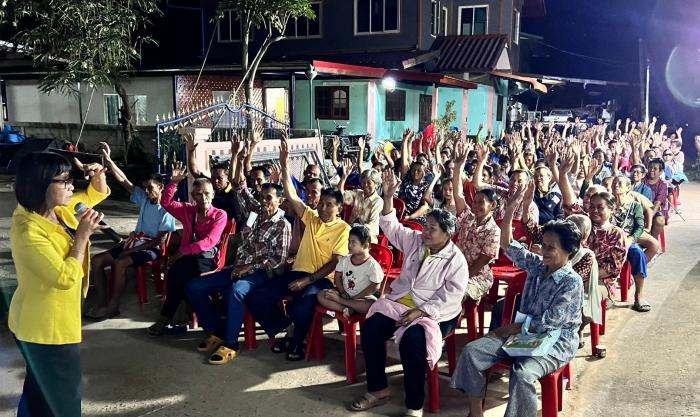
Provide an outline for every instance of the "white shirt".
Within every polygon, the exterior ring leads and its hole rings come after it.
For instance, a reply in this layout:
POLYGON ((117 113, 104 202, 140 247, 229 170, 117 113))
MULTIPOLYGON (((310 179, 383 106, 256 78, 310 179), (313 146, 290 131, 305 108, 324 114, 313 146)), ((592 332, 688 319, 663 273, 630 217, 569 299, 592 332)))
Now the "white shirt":
POLYGON ((384 278, 383 272, 378 262, 371 256, 360 265, 354 265, 351 260, 352 255, 348 255, 342 257, 339 261, 335 270, 342 273, 342 283, 344 291, 351 297, 354 297, 363 291, 372 283, 381 284, 384 278))

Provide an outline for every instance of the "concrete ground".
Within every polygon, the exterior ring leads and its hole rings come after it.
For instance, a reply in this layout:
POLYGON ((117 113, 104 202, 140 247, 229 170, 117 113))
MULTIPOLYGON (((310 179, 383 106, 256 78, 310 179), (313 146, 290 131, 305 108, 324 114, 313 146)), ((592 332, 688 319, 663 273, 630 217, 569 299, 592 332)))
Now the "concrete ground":
MULTIPOLYGON (((234 362, 222 367, 210 366, 195 349, 202 331, 191 331, 184 336, 155 339, 146 336, 145 329, 157 315, 159 303, 150 285, 150 303, 140 312, 133 287, 126 294, 120 318, 98 323, 85 323, 82 356, 84 383, 83 415, 88 416, 301 416, 347 416, 343 403, 364 392, 364 363, 360 352, 358 359, 359 384, 345 385, 342 341, 333 322, 326 326, 326 361, 290 363, 270 351, 263 335, 258 333, 258 349, 243 352, 234 362)), ((631 311, 628 303, 621 303, 608 314, 608 333, 601 339, 607 346, 607 358, 600 360, 590 358, 590 338, 573 363, 575 374, 572 391, 566 391, 563 416, 700 416, 700 363, 697 359, 700 329, 697 319, 700 315, 700 239, 699 226, 700 184, 684 185, 682 200, 686 222, 674 215, 667 230, 668 252, 659 258, 651 270, 651 279, 647 282, 646 297, 653 307, 650 313, 642 314, 631 311)), ((24 375, 24 363, 11 338, 3 311, 0 318, 0 417, 14 415, 24 375)), ((6 295, 16 285, 8 241, 10 217, 15 204, 14 196, 7 180, 0 183, 0 288, 6 295)), ((394 397, 389 404, 357 416, 401 415, 403 410, 402 377, 397 352, 392 348, 389 370, 394 397)), ((100 207, 114 228, 125 233, 135 227, 136 211, 123 201, 108 201, 100 207)), ((461 394, 449 389, 446 378, 441 381, 442 416, 466 416, 466 400, 461 394)), ((486 416, 503 416, 507 394, 507 379, 498 378, 490 383, 486 416)), ((110 243, 97 239, 94 248, 106 248, 110 243)), ((459 346, 463 345, 465 336, 461 332, 459 346)))

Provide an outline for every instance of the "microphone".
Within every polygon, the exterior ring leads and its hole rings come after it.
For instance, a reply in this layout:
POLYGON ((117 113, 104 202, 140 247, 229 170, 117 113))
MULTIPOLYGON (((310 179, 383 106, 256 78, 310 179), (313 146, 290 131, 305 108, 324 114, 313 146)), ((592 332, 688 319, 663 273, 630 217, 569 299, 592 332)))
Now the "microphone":
MULTIPOLYGON (((98 222, 102 226, 107 226, 107 228, 101 230, 101 232, 114 241, 118 243, 122 241, 123 237, 116 232, 103 221, 98 222)), ((76 205, 75 210, 75 215, 79 220, 80 216, 89 208, 83 203, 81 202, 76 205)))

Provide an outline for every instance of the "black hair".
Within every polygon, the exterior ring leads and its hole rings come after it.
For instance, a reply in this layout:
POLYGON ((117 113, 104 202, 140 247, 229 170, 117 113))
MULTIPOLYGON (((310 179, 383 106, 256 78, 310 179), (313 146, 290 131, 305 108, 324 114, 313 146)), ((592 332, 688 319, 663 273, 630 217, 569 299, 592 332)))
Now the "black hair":
POLYGON ((654 164, 657 164, 663 172, 664 168, 665 170, 665 165, 664 161, 660 158, 653 158, 648 162, 650 166, 654 164))
POLYGON ((522 173, 526 175, 527 179, 529 180, 531 179, 531 175, 529 171, 530 170, 518 169, 514 169, 510 171, 509 178, 511 178, 515 175, 522 173))
POLYGON ((254 171, 258 171, 262 172, 265 178, 268 178, 270 175, 268 170, 263 166, 256 166, 252 167, 249 173, 251 176, 254 171))
POLYGON ((510 157, 507 155, 500 155, 499 158, 499 165, 503 165, 507 163, 510 164, 510 157))
POLYGON ((222 170, 226 172, 228 174, 229 169, 229 165, 225 163, 221 163, 214 165, 212 168, 212 173, 216 170, 222 170))
POLYGON ((639 169, 643 172, 641 173, 646 173, 647 171, 646 167, 642 164, 636 164, 631 167, 630 172, 635 169, 639 169))
POLYGON ((355 236, 360 242, 364 246, 369 246, 371 242, 371 237, 369 229, 367 226, 359 224, 353 225, 349 233, 349 235, 355 236))
POLYGON ((49 152, 35 152, 25 155, 19 162, 16 173, 15 188, 15 193, 18 203, 30 212, 41 213, 47 210, 46 203, 46 193, 54 178, 59 175, 71 171, 72 167, 69 161, 61 155, 49 152))
POLYGON ((606 204, 609 209, 613 209, 616 205, 616 201, 613 195, 606 191, 602 191, 591 196, 590 200, 597 197, 603 199, 606 203, 606 204))
POLYGON ((278 197, 282 197, 284 192, 284 190, 282 186, 278 184, 274 183, 268 183, 270 182, 262 184, 261 189, 262 191, 271 190, 275 190, 277 198, 278 197))
POLYGON ((320 178, 310 178, 306 180, 303 183, 305 187, 317 183, 323 186, 323 184, 320 178))
POLYGON ((483 166, 483 171, 481 172, 487 172, 489 176, 489 177, 493 177, 493 168, 489 165, 488 164, 483 166))
POLYGON ((582 235, 578 227, 574 222, 567 220, 558 220, 554 221, 550 221, 543 226, 542 233, 553 233, 558 236, 560 244, 564 250, 568 253, 570 258, 577 253, 580 247, 582 235))
POLYGON ((498 194, 494 189, 490 188, 484 188, 480 190, 475 194, 483 194, 486 199, 491 202, 494 206, 492 212, 499 212, 500 208, 501 200, 498 194))
POLYGON ((331 197, 335 199, 336 200, 336 204, 342 208, 343 203, 344 201, 343 194, 339 191, 333 188, 326 188, 322 190, 321 194, 321 198, 326 197, 331 197))
POLYGON ((438 224, 441 229, 445 232, 451 236, 456 232, 456 217, 446 209, 437 208, 429 211, 426 215, 426 217, 432 217, 438 224))

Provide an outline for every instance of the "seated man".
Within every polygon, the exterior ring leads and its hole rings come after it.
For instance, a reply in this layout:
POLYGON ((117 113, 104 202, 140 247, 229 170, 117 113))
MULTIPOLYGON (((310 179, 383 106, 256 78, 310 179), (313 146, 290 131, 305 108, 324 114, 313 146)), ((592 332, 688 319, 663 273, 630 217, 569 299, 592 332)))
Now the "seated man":
POLYGON ((297 256, 291 270, 284 275, 268 281, 249 295, 247 306, 271 339, 293 323, 294 327, 293 337, 289 334, 274 345, 273 351, 277 353, 287 352, 287 359, 297 361, 304 358, 304 341, 313 318, 318 293, 322 290, 333 288, 333 275, 339 259, 348 253, 348 242, 350 226, 337 217, 344 201, 341 192, 330 189, 323 189, 317 211, 306 206, 298 196, 292 183, 288 167, 288 146, 286 137, 282 138, 280 149, 280 160, 282 171, 282 181, 289 205, 295 215, 306 225, 297 256), (278 306, 278 301, 289 295, 293 295, 294 299, 287 309, 289 317, 285 316, 278 306))
POLYGON ((153 325, 148 328, 148 333, 152 336, 160 336, 164 334, 167 327, 171 322, 180 303, 185 298, 185 288, 188 281, 202 273, 209 272, 215 269, 219 259, 218 246, 227 222, 226 212, 211 205, 214 194, 212 183, 207 179, 201 178, 194 181, 191 193, 194 203, 175 202, 174 197, 179 182, 187 177, 186 170, 181 162, 176 162, 173 166, 170 183, 165 187, 162 199, 162 205, 170 214, 182 223, 183 227, 182 240, 177 254, 171 258, 172 263, 166 276, 167 288, 166 299, 161 310, 161 317, 153 325))
POLYGON ((131 182, 111 158, 110 148, 106 143, 102 143, 102 151, 105 161, 105 165, 114 176, 117 181, 130 195, 130 201, 139 206, 139 215, 136 227, 127 240, 123 241, 107 251, 96 255, 92 257, 91 281, 95 283, 97 297, 96 308, 91 309, 86 315, 90 318, 96 320, 101 320, 114 317, 119 315, 119 302, 126 285, 126 269, 131 266, 137 267, 161 257, 163 239, 169 233, 175 231, 175 220, 160 204, 163 184, 159 177, 155 176, 143 182, 143 188, 134 186, 131 182), (111 294, 108 301, 106 289, 108 285, 105 270, 109 266, 113 280, 111 294))
POLYGON ((235 266, 204 277, 197 277, 189 282, 186 291, 203 328, 208 335, 197 349, 211 354, 207 362, 217 365, 226 364, 238 355, 239 348, 238 339, 244 317, 244 302, 251 291, 274 279, 279 268, 285 264, 291 236, 291 227, 279 206, 282 194, 282 187, 276 184, 267 183, 262 185, 259 201, 255 200, 251 192, 243 185, 237 187, 237 192, 243 196, 252 213, 257 213, 251 225, 246 225, 241 232, 242 241, 238 249, 235 266), (221 308, 217 309, 210 297, 218 293, 222 294, 221 305, 225 318, 221 317, 221 308))

